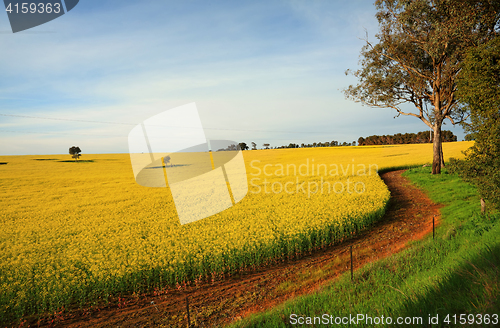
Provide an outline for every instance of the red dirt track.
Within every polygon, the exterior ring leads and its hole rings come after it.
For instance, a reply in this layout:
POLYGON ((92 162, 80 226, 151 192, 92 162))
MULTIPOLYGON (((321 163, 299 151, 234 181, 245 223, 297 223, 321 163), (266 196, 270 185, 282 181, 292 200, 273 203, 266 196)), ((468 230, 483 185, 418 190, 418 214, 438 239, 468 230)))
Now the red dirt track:
POLYGON ((391 200, 387 211, 383 218, 368 231, 363 232, 347 241, 315 251, 300 258, 227 277, 220 281, 200 283, 196 285, 169 289, 158 295, 127 296, 99 308, 69 311, 59 316, 38 322, 34 319, 25 323, 24 327, 29 326, 76 327, 187 327, 186 297, 189 297, 190 309, 190 320, 194 327, 220 327, 253 313, 265 310, 296 296, 319 290, 325 284, 334 280, 341 274, 350 269, 349 248, 353 245, 354 269, 392 254, 404 249, 409 241, 419 239, 432 231, 432 217, 440 218, 439 206, 431 201, 422 191, 411 185, 407 179, 401 176, 402 171, 393 171, 380 175, 391 192, 391 200))

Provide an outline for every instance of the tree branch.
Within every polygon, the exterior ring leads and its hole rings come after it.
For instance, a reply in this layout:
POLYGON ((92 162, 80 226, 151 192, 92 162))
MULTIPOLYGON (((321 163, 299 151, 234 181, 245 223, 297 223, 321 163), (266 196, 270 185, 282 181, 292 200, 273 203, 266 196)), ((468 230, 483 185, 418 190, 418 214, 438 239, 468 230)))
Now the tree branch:
POLYGON ((371 48, 374 51, 378 54, 387 58, 395 62, 405 70, 408 74, 412 75, 412 72, 421 78, 426 79, 433 80, 432 77, 429 77, 417 71, 416 69, 406 65, 398 58, 393 57, 379 51, 375 49, 371 43, 367 40, 364 40, 371 48))

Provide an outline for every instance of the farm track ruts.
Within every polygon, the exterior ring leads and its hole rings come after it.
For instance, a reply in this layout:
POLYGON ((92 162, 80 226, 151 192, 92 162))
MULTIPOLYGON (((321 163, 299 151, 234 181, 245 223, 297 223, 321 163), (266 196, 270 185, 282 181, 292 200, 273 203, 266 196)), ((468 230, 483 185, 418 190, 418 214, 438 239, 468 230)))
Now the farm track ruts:
MULTIPOLYGON (((393 171, 380 175, 391 192, 391 200, 385 215, 373 228, 337 245, 326 247, 296 259, 227 277, 220 281, 199 283, 195 286, 188 286, 179 290, 174 288, 161 295, 124 296, 120 302, 112 302, 101 308, 71 311, 62 317, 55 318, 53 322, 48 321, 41 322, 41 326, 63 327, 147 327, 151 326, 170 327, 187 327, 186 296, 189 296, 191 323, 195 323, 195 327, 220 327, 252 313, 263 311, 296 296, 320 290, 327 283, 335 279, 350 268, 350 259, 349 248, 353 246, 354 265, 355 269, 368 263, 388 256, 404 249, 408 241, 421 238, 432 230, 432 217, 440 218, 439 205, 432 202, 422 191, 411 185, 407 179, 401 176, 402 171, 393 171)), ((37 326, 36 322, 31 321, 31 326, 37 326)))

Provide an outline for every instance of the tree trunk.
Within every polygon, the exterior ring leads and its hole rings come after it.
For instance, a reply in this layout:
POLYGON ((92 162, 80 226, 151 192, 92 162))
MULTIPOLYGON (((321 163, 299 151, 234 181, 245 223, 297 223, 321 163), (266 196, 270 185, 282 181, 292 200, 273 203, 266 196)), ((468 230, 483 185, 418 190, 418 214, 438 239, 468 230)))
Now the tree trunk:
POLYGON ((480 199, 481 207, 481 213, 484 214, 486 209, 486 205, 484 199, 482 198, 480 199))
POLYGON ((444 158, 443 152, 442 141, 440 143, 440 150, 441 164, 441 168, 444 168, 445 167, 444 158))
POLYGON ((436 123, 434 127, 433 149, 433 157, 432 170, 432 174, 440 174, 441 172, 442 160, 442 152, 441 131, 441 126, 436 123))

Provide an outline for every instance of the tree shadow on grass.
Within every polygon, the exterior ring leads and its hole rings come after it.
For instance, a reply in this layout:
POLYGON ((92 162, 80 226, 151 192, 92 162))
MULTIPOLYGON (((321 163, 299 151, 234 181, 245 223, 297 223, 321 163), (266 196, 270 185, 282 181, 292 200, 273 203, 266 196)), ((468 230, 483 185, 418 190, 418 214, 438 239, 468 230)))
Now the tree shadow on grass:
POLYGON ((55 158, 49 158, 47 159, 34 159, 32 160, 39 161, 50 161, 59 160, 55 158))
POLYGON ((93 160, 80 160, 76 161, 72 160, 62 160, 57 162, 63 162, 78 163, 87 163, 96 162, 93 160))
POLYGON ((398 156, 409 155, 409 153, 400 153, 402 154, 397 154, 389 155, 381 156, 384 157, 389 157, 398 156))
POLYGON ((0 162, 0 165, 4 165, 8 164, 8 162, 0 162))
POLYGON ((144 169, 156 169, 163 168, 180 167, 189 166, 192 164, 179 164, 175 165, 159 166, 147 167, 144 169))
POLYGON ((478 324, 478 314, 483 316, 488 313, 490 317, 490 324, 481 323, 485 326, 493 325, 492 315, 497 314, 500 323, 500 241, 490 245, 485 245, 483 249, 472 258, 462 260, 465 262, 452 272, 441 282, 427 288, 425 295, 417 297, 408 296, 407 300, 396 313, 402 317, 409 317, 418 316, 423 318, 423 327, 430 327, 429 316, 434 317, 438 315, 439 323, 431 327, 460 326, 464 324, 459 322, 461 313, 468 319, 474 317, 474 322, 467 321, 464 325, 478 324), (444 321, 448 313, 451 321, 448 323, 444 321), (456 314, 456 320, 452 317, 456 314))

